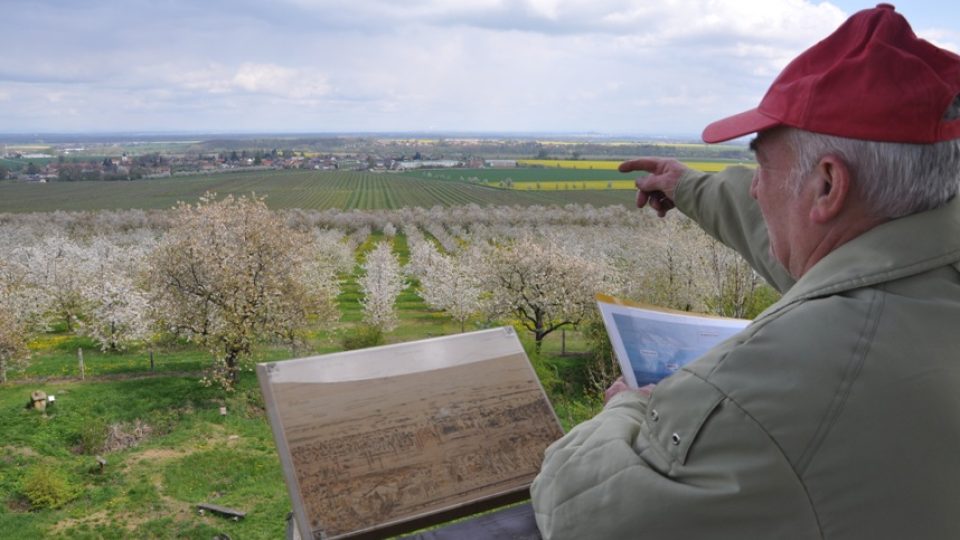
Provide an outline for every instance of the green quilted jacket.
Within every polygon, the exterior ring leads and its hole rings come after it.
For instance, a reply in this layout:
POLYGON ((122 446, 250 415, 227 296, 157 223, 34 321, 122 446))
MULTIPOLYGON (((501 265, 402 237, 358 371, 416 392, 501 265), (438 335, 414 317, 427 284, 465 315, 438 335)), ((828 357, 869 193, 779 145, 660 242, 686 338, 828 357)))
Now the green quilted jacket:
POLYGON ((536 518, 544 538, 797 539, 937 539, 960 537, 960 196, 943 208, 890 221, 841 246, 816 264, 796 284, 769 255, 766 231, 757 206, 749 194, 751 170, 735 167, 715 175, 687 174, 676 189, 676 206, 714 236, 741 253, 784 296, 743 331, 657 385, 649 399, 630 392, 618 394, 597 417, 578 426, 547 449, 542 469, 531 489, 536 518))

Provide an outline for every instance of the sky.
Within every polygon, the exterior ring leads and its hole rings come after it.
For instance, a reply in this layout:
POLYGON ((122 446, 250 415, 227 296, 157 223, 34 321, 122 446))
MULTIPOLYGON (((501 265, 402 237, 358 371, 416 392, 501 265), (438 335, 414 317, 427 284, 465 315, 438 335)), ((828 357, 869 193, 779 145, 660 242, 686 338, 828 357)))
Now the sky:
MULTIPOLYGON (((0 0, 0 133, 145 132, 270 133, 437 132, 448 133, 550 133, 697 137, 706 123, 755 106, 779 71, 796 55, 834 30, 852 13, 875 4, 842 0, 815 2, 798 0, 19 0, 0 0)), ((920 36, 954 52, 960 50, 960 20, 940 1, 914 1, 897 6, 920 36)))

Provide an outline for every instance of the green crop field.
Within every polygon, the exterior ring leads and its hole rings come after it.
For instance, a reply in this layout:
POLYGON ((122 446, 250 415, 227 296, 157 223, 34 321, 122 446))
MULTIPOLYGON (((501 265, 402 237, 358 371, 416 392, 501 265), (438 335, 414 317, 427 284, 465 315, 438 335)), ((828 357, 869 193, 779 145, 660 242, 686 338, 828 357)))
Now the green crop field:
POLYGON ((262 171, 121 182, 55 182, 44 184, 0 182, 0 213, 97 210, 110 209, 161 209, 173 207, 178 201, 194 202, 205 193, 266 196, 268 205, 274 209, 293 208, 316 209, 390 209, 408 207, 452 206, 470 204, 487 205, 546 205, 575 203, 602 206, 614 204, 631 204, 632 198, 622 192, 600 190, 519 192, 471 183, 411 175, 337 171, 262 171))
MULTIPOLYGON (((589 189, 607 189, 607 182, 621 182, 614 185, 614 189, 624 189, 624 182, 630 182, 630 189, 638 173, 621 173, 616 169, 621 161, 596 161, 520 160, 521 164, 532 164, 536 166, 523 166, 515 168, 418 170, 402 173, 406 176, 451 181, 472 181, 490 185, 497 185, 508 180, 514 183, 531 183, 538 182, 550 185, 547 189, 554 189, 558 183, 577 183, 569 189, 581 189, 581 183, 587 182, 589 189)), ((753 166, 753 164, 732 160, 680 160, 689 167, 707 172, 715 172, 732 165, 742 165, 753 166)))
POLYGON ((468 181, 471 177, 486 183, 503 181, 509 178, 515 182, 534 181, 568 181, 601 180, 629 180, 636 175, 624 174, 612 169, 582 169, 532 167, 528 168, 480 169, 452 169, 408 172, 403 175, 444 180, 468 181))

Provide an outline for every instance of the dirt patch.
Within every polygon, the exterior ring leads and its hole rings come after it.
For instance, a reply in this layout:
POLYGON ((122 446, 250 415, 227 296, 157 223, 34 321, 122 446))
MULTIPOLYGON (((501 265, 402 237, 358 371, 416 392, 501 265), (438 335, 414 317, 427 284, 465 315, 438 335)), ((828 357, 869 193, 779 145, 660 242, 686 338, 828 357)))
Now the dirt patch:
POLYGON ((183 457, 188 455, 194 452, 194 450, 189 450, 165 448, 152 448, 129 456, 125 462, 125 466, 132 467, 144 461, 153 462, 166 461, 183 457))
POLYGON ((19 457, 32 458, 39 457, 39 454, 31 448, 8 445, 0 447, 0 456, 9 457, 19 457))
POLYGON ((15 495, 6 501, 6 506, 12 513, 28 513, 31 509, 31 504, 27 499, 18 495, 15 495))
POLYGON ((189 505, 164 498, 165 507, 160 511, 150 511, 143 514, 128 512, 119 513, 102 510, 80 518, 66 518, 57 522, 49 531, 56 538, 72 528, 84 525, 92 527, 101 524, 122 522, 124 527, 128 532, 133 533, 142 525, 154 519, 171 516, 176 517, 189 512, 189 505))
POLYGON ((66 518, 55 523, 49 532, 58 536, 67 530, 82 524, 94 525, 100 523, 104 523, 108 521, 116 521, 116 516, 110 516, 106 510, 102 510, 95 513, 79 518, 66 518))
POLYGON ((119 513, 102 510, 80 518, 66 518, 56 523, 49 531, 55 537, 59 537, 72 528, 83 525, 93 526, 109 522, 114 523, 122 522, 124 527, 128 532, 133 533, 142 525, 154 519, 165 517, 171 517, 177 521, 183 521, 194 519, 196 514, 192 505, 161 494, 162 508, 146 511, 142 514, 130 512, 119 513))
MULTIPOLYGON (((131 468, 136 466, 143 462, 155 463, 168 461, 185 457, 198 451, 197 448, 151 448, 129 455, 126 459, 124 463, 126 467, 131 468)), ((211 433, 205 438, 209 441, 228 447, 235 447, 243 441, 243 437, 239 435, 228 433, 226 427, 216 424, 210 425, 211 433)))

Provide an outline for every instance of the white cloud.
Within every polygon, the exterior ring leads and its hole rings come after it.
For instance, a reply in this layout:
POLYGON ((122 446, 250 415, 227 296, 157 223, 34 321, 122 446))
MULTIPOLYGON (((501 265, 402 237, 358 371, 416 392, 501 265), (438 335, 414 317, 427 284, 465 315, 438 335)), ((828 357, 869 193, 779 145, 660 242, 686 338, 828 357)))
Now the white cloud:
MULTIPOLYGON (((31 131, 55 128, 67 106, 79 112, 70 122, 78 129, 166 129, 371 131, 436 129, 466 131, 582 131, 695 134, 710 120, 754 106, 778 72, 798 53, 835 29, 846 16, 833 4, 816 0, 564 0, 291 0, 266 4, 256 0, 204 3, 181 0, 134 4, 120 11, 102 1, 67 14, 50 0, 23 0, 23 6, 50 5, 39 17, 17 21, 25 9, 11 9, 7 26, 14 42, 42 36, 16 55, 0 55, 0 129, 31 131), (97 29, 82 32, 70 17, 86 17, 97 29)), ((946 22, 935 29, 918 33, 942 45, 960 41, 960 34, 946 22)))
POLYGON ((232 79, 233 86, 251 92, 269 94, 296 99, 320 98, 327 94, 331 87, 323 75, 306 70, 293 69, 271 64, 258 64, 246 63, 241 65, 232 79))
POLYGON ((243 92, 268 95, 295 100, 308 100, 321 98, 329 94, 331 87, 325 76, 308 69, 295 69, 272 64, 244 63, 233 70, 218 64, 211 65, 203 69, 188 71, 181 71, 174 66, 167 66, 171 73, 169 77, 175 83, 188 90, 196 90, 212 94, 222 94, 243 92))

